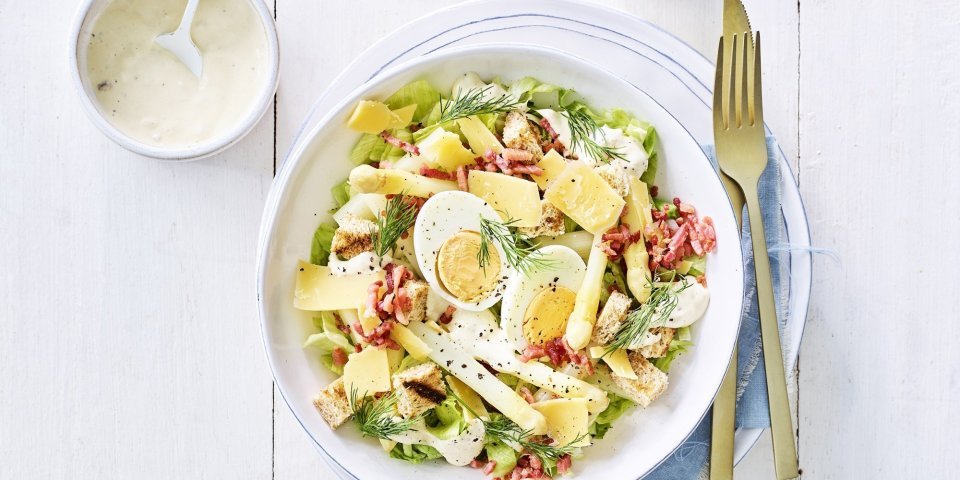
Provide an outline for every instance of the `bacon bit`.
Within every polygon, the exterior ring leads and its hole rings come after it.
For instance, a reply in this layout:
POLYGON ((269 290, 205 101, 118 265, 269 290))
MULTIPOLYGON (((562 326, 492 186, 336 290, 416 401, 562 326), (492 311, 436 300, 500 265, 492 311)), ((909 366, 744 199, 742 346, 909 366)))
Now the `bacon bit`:
POLYGON ((490 475, 496 467, 497 463, 496 461, 492 460, 490 460, 483 466, 482 471, 485 475, 490 475))
POLYGON ((659 187, 655 185, 654 185, 650 187, 650 193, 651 197, 657 197, 659 192, 659 187))
POLYGON ((333 364, 338 366, 342 366, 346 364, 348 359, 346 354, 343 349, 339 347, 335 347, 331 353, 333 364))
POLYGON ((477 459, 473 459, 469 464, 470 467, 478 469, 483 467, 485 463, 477 459))
POLYGON ((697 282, 701 284, 702 286, 707 287, 707 282, 705 274, 700 275, 696 277, 697 282))
POLYGON ((420 165, 420 175, 431 178, 446 180, 454 180, 454 175, 435 168, 431 168, 426 165, 420 165))
POLYGON ((438 320, 442 324, 449 324, 452 320, 453 315, 456 311, 456 307, 450 304, 446 309, 440 316, 438 320))
POLYGON ((541 358, 547 356, 547 352, 543 346, 535 345, 528 345, 521 354, 519 358, 521 362, 525 363, 531 360, 541 358))
POLYGON ((639 235, 631 234, 629 226, 622 223, 619 227, 614 227, 603 234, 602 239, 601 248, 610 260, 614 261, 619 259, 623 254, 627 247, 639 239, 639 235))
POLYGON ((457 167, 456 173, 455 175, 459 190, 466 192, 469 192, 468 179, 467 171, 465 166, 462 165, 457 167))
POLYGON ((651 209, 654 223, 646 227, 643 232, 643 237, 647 243, 651 271, 661 267, 668 269, 674 269, 679 261, 691 255, 703 256, 712 251, 716 248, 716 234, 711 217, 698 218, 696 210, 692 205, 684 203, 678 198, 674 198, 673 203, 678 209, 678 219, 670 219, 668 213, 669 209, 666 204, 660 209, 651 209))
POLYGON ((515 162, 523 164, 529 165, 534 163, 534 157, 532 153, 525 150, 513 148, 505 148, 502 153, 503 159, 511 163, 515 162))
POLYGON ((587 355, 578 353, 573 349, 569 345, 563 337, 558 337, 547 342, 543 345, 528 345, 521 354, 519 359, 525 363, 531 360, 548 357, 550 361, 555 367, 559 367, 569 362, 576 364, 584 368, 592 374, 593 372, 593 367, 587 355))
POLYGON ((525 174, 539 176, 543 175, 543 171, 542 168, 536 165, 512 165, 511 168, 514 173, 525 174))
POLYGON ((384 267, 385 273, 384 280, 371 283, 369 287, 365 315, 371 315, 374 311, 382 323, 375 330, 368 335, 364 333, 359 322, 353 323, 354 330, 363 337, 365 341, 376 346, 398 349, 399 345, 388 337, 395 321, 407 326, 409 322, 406 314, 412 309, 412 302, 404 285, 406 281, 413 278, 413 274, 402 265, 390 263, 384 267), (380 290, 386 285, 385 293, 380 298, 380 290))
POLYGON ((419 156, 420 152, 418 147, 410 143, 400 139, 392 135, 386 130, 380 133, 380 137, 385 141, 391 145, 396 147, 408 153, 419 156))
POLYGON ((354 345, 354 349, 356 353, 360 353, 362 351, 362 347, 359 343, 354 345))
POLYGON ((550 123, 546 118, 540 118, 539 124, 549 135, 552 140, 556 140, 559 136, 550 123))
POLYGON ((556 465, 558 474, 564 475, 570 471, 572 464, 572 458, 570 454, 565 454, 558 460, 556 465))
POLYGON ((535 400, 530 390, 525 386, 521 386, 517 393, 529 404, 535 403, 535 400))

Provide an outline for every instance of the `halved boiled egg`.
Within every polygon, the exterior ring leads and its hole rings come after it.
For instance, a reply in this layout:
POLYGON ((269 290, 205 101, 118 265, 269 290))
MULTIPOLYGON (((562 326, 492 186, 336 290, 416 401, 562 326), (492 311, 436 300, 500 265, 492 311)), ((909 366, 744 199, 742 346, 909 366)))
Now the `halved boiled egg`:
POLYGON ((506 290, 501 309, 501 324, 508 338, 518 351, 523 351, 528 345, 541 345, 564 334, 567 320, 573 310, 576 294, 584 279, 586 268, 584 261, 573 249, 559 245, 541 247, 538 251, 544 261, 529 269, 526 275, 520 272, 514 273, 507 282, 506 290))
POLYGON ((417 262, 427 282, 443 299, 464 310, 478 311, 488 309, 502 297, 506 281, 514 270, 502 259, 506 258, 501 246, 493 241, 488 247, 488 259, 481 267, 479 255, 481 247, 481 218, 501 221, 499 214, 481 198, 466 192, 458 191, 448 191, 436 194, 426 201, 418 214, 414 229, 413 239, 417 262))

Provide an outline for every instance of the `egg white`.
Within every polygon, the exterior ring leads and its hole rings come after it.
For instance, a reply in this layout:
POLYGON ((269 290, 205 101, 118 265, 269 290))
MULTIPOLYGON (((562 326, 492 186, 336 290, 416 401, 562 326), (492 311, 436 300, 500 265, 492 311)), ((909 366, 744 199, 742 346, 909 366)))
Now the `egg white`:
POLYGON ((507 337, 518 351, 524 350, 529 345, 523 334, 523 320, 529 304, 542 291, 555 286, 562 286, 574 292, 578 291, 584 279, 586 266, 579 254, 568 247, 559 245, 544 246, 538 250, 549 267, 543 268, 532 267, 526 276, 520 272, 514 272, 507 282, 501 310, 501 326, 506 333, 507 337))
MULTIPOLYGON (((482 199, 467 192, 457 191, 448 191, 436 194, 426 201, 421 209, 414 226, 413 239, 417 262, 426 281, 439 296, 459 309, 478 311, 490 308, 502 297, 507 279, 513 274, 513 268, 504 261, 501 265, 500 278, 492 293, 477 302, 466 302, 449 293, 443 286, 436 269, 437 255, 445 241, 457 233, 466 230, 480 232, 480 218, 502 221, 497 212, 482 199)), ((493 242, 492 246, 497 250, 501 260, 507 258, 500 244, 493 242)))

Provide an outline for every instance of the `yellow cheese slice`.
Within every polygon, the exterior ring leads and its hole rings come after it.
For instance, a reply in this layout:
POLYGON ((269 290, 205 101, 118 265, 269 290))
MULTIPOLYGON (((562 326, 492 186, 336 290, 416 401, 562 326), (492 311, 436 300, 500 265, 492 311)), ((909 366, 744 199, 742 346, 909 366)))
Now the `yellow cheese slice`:
POLYGON ((632 367, 628 358, 627 351, 623 349, 618 349, 606 355, 607 347, 599 346, 590 347, 589 353, 592 358, 601 358, 610 368, 613 373, 618 376, 624 378, 634 380, 638 378, 632 367))
POLYGON ((476 392, 453 375, 449 375, 444 379, 451 390, 469 409, 463 413, 468 422, 475 418, 474 414, 479 415, 480 418, 489 419, 489 414, 483 403, 482 399, 476 392))
POLYGON ((631 178, 631 184, 630 193, 627 197, 627 212, 623 220, 630 228, 631 232, 642 231, 647 225, 652 223, 651 203, 647 185, 643 182, 635 178, 631 178))
POLYGON ((387 129, 398 120, 397 115, 389 109, 387 105, 381 102, 363 100, 358 104, 347 123, 351 129, 362 132, 372 134, 378 134, 387 129))
POLYGON ((504 147, 497 138, 478 117, 472 116, 456 120, 461 131, 466 138, 471 149, 476 156, 483 156, 489 149, 498 154, 503 152, 504 147))
POLYGON ((559 398, 531 404, 533 408, 543 414, 547 421, 548 435, 560 445, 566 445, 576 441, 572 446, 579 447, 591 445, 588 435, 588 419, 587 400, 583 398, 559 398))
POLYGON ((565 169, 544 193, 544 198, 555 206, 586 230, 594 234, 607 230, 616 223, 624 206, 625 202, 609 184, 590 167, 580 161, 568 162, 565 169))
POLYGON ((343 375, 345 391, 349 393, 356 390, 358 396, 366 396, 381 392, 389 391, 391 387, 389 362, 386 350, 374 347, 366 347, 362 352, 350 354, 347 362, 344 366, 344 375, 343 375))
POLYGON ((417 144, 420 151, 420 157, 448 172, 454 172, 460 165, 469 165, 475 163, 476 155, 464 147, 459 136, 455 133, 445 131, 441 127, 437 129, 417 144))
POLYGON ((332 274, 330 268, 300 261, 297 268, 296 283, 294 295, 294 307, 301 310, 316 311, 327 311, 349 309, 354 309, 365 301, 369 285, 375 281, 383 279, 383 272, 358 275, 337 276, 332 274))
MULTIPOLYGON (((365 302, 358 305, 357 312, 359 318, 359 322, 365 335, 370 335, 376 327, 377 327, 382 323, 379 317, 375 312, 371 315, 367 315, 366 304, 365 302)), ((382 297, 385 287, 381 287, 379 296, 382 297)))
POLYGON ((568 162, 555 150, 550 150, 537 164, 543 171, 543 175, 533 175, 532 177, 541 190, 546 190, 566 168, 568 162))
POLYGON ((431 351, 430 347, 424 343, 421 339, 414 334, 406 327, 398 323, 394 325, 390 333, 390 337, 404 348, 410 355, 419 360, 426 360, 431 351))
POLYGON ((494 172, 471 170, 468 177, 468 186, 471 193, 483 199, 497 211, 505 221, 512 218, 517 221, 510 226, 523 227, 535 227, 539 225, 542 212, 538 187, 535 183, 523 179, 494 172))
POLYGON ((392 111, 395 117, 389 127, 390 128, 403 128, 411 123, 417 108, 417 104, 413 104, 392 111))

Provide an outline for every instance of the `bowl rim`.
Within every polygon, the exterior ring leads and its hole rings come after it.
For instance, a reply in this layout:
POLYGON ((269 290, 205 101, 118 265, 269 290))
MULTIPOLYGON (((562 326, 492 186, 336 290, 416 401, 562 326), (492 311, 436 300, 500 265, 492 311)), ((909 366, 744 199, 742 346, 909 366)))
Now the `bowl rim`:
POLYGON ((269 79, 252 104, 253 108, 232 128, 225 133, 193 147, 185 148, 168 148, 153 146, 137 140, 124 133, 106 119, 86 90, 80 70, 80 44, 83 27, 94 5, 101 0, 83 0, 76 13, 70 32, 70 43, 68 57, 71 79, 78 94, 84 111, 92 122, 110 139, 125 149, 143 156, 162 160, 181 161, 191 161, 214 155, 223 151, 237 143, 253 130, 271 106, 279 85, 280 56, 279 41, 274 17, 263 0, 245 0, 257 13, 267 39, 269 79))
MULTIPOLYGON (((498 54, 535 52, 544 55, 558 57, 578 63, 581 67, 599 72, 620 83, 627 89, 650 100, 665 112, 702 152, 701 158, 715 173, 716 181, 723 190, 720 178, 710 163, 706 152, 689 130, 665 107, 641 88, 633 85, 621 76, 582 58, 557 49, 537 45, 518 43, 489 42, 449 48, 432 52, 400 63, 382 71, 353 90, 328 111, 310 130, 301 130, 293 142, 265 200, 258 242, 256 292, 262 344, 275 385, 288 409, 323 457, 339 472, 346 473, 352 479, 358 478, 325 449, 320 441, 314 436, 294 409, 287 397, 286 391, 277 378, 277 363, 270 348, 272 336, 267 327, 265 279, 269 248, 272 243, 277 225, 279 204, 295 172, 303 166, 305 153, 313 138, 329 125, 336 116, 350 104, 358 99, 377 84, 392 77, 444 59, 484 51, 498 54)), ((655 464, 637 475, 638 480, 654 470, 673 455, 693 434, 709 412, 722 384, 722 376, 702 412, 677 445, 655 464)), ((741 326, 744 306, 741 300, 740 311, 736 319, 736 332, 724 365, 724 373, 737 352, 735 347, 741 326)), ((727 209, 720 207, 723 215, 735 218, 732 202, 725 194, 727 209)), ((741 249, 733 249, 740 258, 739 264, 743 265, 743 254, 741 249)), ((739 276, 742 284, 745 273, 741 270, 739 276)))

